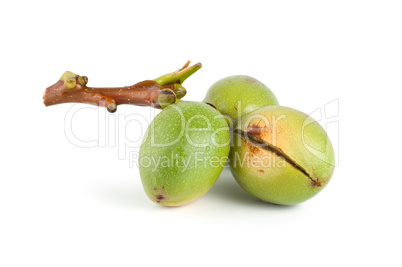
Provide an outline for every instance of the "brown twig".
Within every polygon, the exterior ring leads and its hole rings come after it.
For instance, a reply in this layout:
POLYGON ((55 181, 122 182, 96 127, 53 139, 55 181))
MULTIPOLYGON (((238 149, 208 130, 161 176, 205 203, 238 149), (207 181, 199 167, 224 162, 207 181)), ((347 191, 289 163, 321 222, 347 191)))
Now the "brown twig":
POLYGON ((142 106, 150 106, 156 108, 162 108, 171 104, 175 103, 177 99, 181 98, 187 93, 181 83, 201 67, 200 63, 194 65, 189 67, 189 61, 184 67, 172 73, 164 75, 154 80, 146 80, 130 86, 111 88, 99 88, 87 87, 88 78, 85 76, 80 76, 68 71, 64 73, 58 82, 46 89, 43 96, 44 104, 47 106, 64 103, 86 103, 106 107, 109 112, 115 112, 119 104, 130 104, 142 106))

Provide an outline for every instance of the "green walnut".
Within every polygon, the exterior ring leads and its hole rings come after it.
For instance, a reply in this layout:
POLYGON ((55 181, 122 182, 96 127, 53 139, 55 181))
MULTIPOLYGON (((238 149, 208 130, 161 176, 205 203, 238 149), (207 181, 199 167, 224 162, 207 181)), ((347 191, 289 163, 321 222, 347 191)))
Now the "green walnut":
POLYGON ((213 105, 216 109, 226 116, 227 116, 232 120, 233 124, 236 124, 239 118, 257 109, 267 106, 278 105, 278 100, 269 88, 261 82, 252 77, 244 75, 237 75, 231 76, 222 79, 213 84, 209 89, 203 102, 213 105))
POLYGON ((234 130, 233 142, 230 153, 230 168, 237 182, 250 194, 266 202, 283 205, 293 205, 307 200, 319 193, 328 183, 334 171, 334 149, 325 131, 319 124, 306 114, 291 108, 280 106, 269 106, 257 110, 242 118, 234 130))
POLYGON ((178 206, 186 204, 204 195, 214 184, 218 178, 228 158, 230 147, 230 132, 225 118, 216 110, 205 103, 181 101, 165 108, 157 115, 148 128, 140 148, 139 161, 139 170, 144 189, 148 197, 153 201, 161 205, 170 206, 178 206))

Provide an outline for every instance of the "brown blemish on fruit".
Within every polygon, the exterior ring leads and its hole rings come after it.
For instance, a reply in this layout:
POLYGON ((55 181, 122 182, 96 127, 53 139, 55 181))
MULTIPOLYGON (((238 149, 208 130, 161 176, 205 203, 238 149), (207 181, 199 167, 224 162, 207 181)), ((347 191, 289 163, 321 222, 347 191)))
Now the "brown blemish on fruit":
POLYGON ((259 168, 258 172, 263 173, 264 173, 264 170, 260 169, 259 168))
POLYGON ((157 195, 156 198, 156 202, 159 203, 165 198, 163 195, 157 195))
POLYGON ((297 170, 303 173, 308 179, 312 181, 313 186, 319 187, 321 186, 321 182, 315 176, 314 178, 308 174, 306 170, 286 154, 279 148, 252 134, 250 131, 246 132, 239 129, 235 129, 233 132, 242 136, 243 140, 244 138, 252 151, 251 146, 253 146, 257 148, 258 149, 263 149, 265 150, 273 153, 279 157, 283 159, 297 170))
POLYGON ((238 110, 236 106, 233 108, 237 111, 238 110))
POLYGON ((162 201, 162 200, 166 199, 166 196, 167 194, 165 190, 165 186, 161 186, 163 187, 154 187, 155 192, 153 193, 157 203, 161 203, 162 201))
POLYGON ((255 136, 260 137, 261 137, 262 129, 259 125, 255 124, 253 124, 247 128, 247 132, 255 136))
POLYGON ((261 120, 257 123, 249 124, 246 130, 246 132, 247 132, 254 136, 258 137, 263 140, 269 140, 271 135, 269 131, 269 127, 268 126, 264 124, 261 127, 260 124, 261 120))
POLYGON ((321 183, 318 179, 319 178, 313 178, 312 181, 312 185, 316 187, 321 187, 322 184, 321 183))
POLYGON ((260 147, 257 146, 248 140, 246 139, 244 139, 244 140, 250 151, 252 155, 250 156, 254 156, 256 154, 260 154, 261 152, 260 147))
POLYGON ((315 170, 313 167, 312 172, 310 177, 312 177, 312 186, 315 187, 320 187, 326 182, 328 181, 325 179, 323 179, 319 180, 319 176, 318 178, 315 172, 315 170))

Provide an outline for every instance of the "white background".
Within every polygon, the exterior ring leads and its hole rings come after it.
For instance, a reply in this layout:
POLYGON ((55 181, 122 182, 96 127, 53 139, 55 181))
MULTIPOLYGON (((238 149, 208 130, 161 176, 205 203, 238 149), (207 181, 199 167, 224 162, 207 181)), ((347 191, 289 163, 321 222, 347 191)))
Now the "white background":
MULTIPOLYGON (((0 45, 1 108, 0 153, 0 266, 364 266, 401 266, 401 148, 402 34, 402 1, 249 1, 2 1, 0 5, 1 40, 0 45), (330 183, 319 195, 300 205, 289 207, 275 206, 258 201, 243 191, 226 170, 215 185, 205 196, 184 207, 168 208, 156 205, 146 197, 141 184, 138 169, 130 166, 130 160, 119 158, 119 148, 104 138, 106 129, 123 139, 139 140, 145 130, 134 121, 121 127, 101 126, 107 121, 134 114, 142 115, 147 123, 156 113, 147 107, 119 106, 117 113, 105 116, 102 110, 88 108, 78 111, 73 120, 74 133, 84 140, 99 140, 92 149, 75 146, 65 135, 65 118, 73 104, 44 107, 41 94, 67 70, 89 77, 89 86, 122 86, 153 78, 179 68, 188 59, 202 62, 203 68, 183 84, 188 90, 187 100, 202 100, 209 86, 217 80, 229 75, 248 74, 262 81, 272 89, 282 104, 310 113, 333 101, 339 101, 339 115, 330 120, 338 123, 338 127, 328 132, 337 150, 338 165, 330 183)), ((319 122, 325 127, 327 122, 324 118, 319 122)))

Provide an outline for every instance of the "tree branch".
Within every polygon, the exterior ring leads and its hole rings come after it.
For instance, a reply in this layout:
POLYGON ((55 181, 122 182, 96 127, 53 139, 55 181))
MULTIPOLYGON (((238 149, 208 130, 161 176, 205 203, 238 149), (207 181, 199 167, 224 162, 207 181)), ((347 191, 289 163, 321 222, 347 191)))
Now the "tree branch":
POLYGON ((141 106, 150 106, 156 108, 163 108, 176 102, 176 100, 182 98, 186 93, 186 89, 180 84, 186 79, 200 68, 202 64, 198 63, 192 66, 188 66, 190 62, 187 62, 184 67, 172 73, 164 75, 154 80, 146 80, 130 86, 110 88, 99 88, 87 87, 88 78, 85 76, 80 76, 68 71, 64 73, 58 82, 46 89, 43 96, 44 104, 47 106, 64 103, 85 103, 99 106, 106 107, 109 112, 115 112, 119 104, 131 104, 141 106))

